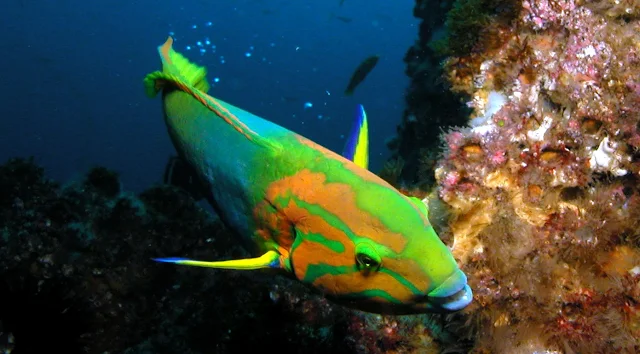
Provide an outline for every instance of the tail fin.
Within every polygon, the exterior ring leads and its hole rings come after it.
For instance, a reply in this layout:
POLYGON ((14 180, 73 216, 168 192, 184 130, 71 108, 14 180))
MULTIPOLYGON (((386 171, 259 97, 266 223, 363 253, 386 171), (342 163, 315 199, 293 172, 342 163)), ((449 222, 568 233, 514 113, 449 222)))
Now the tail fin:
POLYGON ((276 141, 264 138, 250 128, 236 116, 227 109, 221 102, 207 94, 210 87, 206 79, 206 69, 190 62, 182 55, 172 49, 173 38, 169 37, 165 43, 158 48, 162 62, 162 71, 157 71, 149 74, 145 77, 144 82, 146 94, 150 97, 155 97, 159 91, 168 85, 170 85, 190 95, 206 107, 217 116, 233 127, 237 131, 251 141, 268 148, 277 153, 281 152, 283 146, 276 141))
POLYGON ((179 85, 186 85, 191 86, 205 93, 209 91, 209 85, 206 79, 207 69, 190 62, 181 54, 173 50, 172 46, 173 42, 172 36, 168 38, 165 43, 157 48, 162 61, 162 71, 156 71, 147 75, 144 80, 145 90, 148 97, 155 97, 168 83, 173 83, 179 85))

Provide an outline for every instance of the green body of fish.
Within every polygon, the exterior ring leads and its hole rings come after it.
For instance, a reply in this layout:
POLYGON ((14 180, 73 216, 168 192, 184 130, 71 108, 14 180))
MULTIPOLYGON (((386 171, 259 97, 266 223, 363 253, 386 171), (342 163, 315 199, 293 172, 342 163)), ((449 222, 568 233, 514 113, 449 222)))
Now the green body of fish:
POLYGON ((464 274, 458 267, 449 250, 438 237, 428 219, 428 212, 421 200, 407 197, 365 168, 293 132, 209 95, 204 68, 198 67, 173 50, 171 37, 159 50, 164 69, 150 74, 144 79, 149 96, 162 92, 165 121, 172 141, 181 158, 196 172, 207 197, 227 226, 238 235, 257 258, 220 261, 201 261, 182 258, 158 258, 161 262, 216 268, 239 269, 275 268, 322 292, 335 301, 351 307, 373 312, 398 314, 460 310, 471 301, 472 295, 464 274))

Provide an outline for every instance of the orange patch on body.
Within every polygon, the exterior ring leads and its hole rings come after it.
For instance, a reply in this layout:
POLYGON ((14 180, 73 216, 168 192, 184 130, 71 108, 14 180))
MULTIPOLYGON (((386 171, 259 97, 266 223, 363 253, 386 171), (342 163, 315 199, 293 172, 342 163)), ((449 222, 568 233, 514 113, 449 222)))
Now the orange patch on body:
MULTIPOLYGON (((398 197, 406 198, 406 196, 386 181, 368 170, 361 167, 330 150, 312 141, 301 136, 297 135, 296 138, 302 144, 322 153, 327 158, 340 161, 343 165, 343 167, 361 178, 367 182, 374 183, 380 186, 397 192, 398 197)), ((420 216, 424 223, 424 227, 430 227, 431 225, 428 219, 424 215, 422 211, 410 201, 407 199, 407 203, 411 204, 411 206, 420 216)))
MULTIPOLYGON (((378 289, 387 292, 389 295, 402 302, 410 302, 417 295, 408 288, 398 281, 391 275, 381 272, 368 274, 360 272, 343 274, 328 274, 318 277, 313 283, 314 286, 326 289, 329 293, 337 295, 348 293, 356 293, 374 289, 378 289)), ((427 286, 418 288, 426 291, 427 286)))
MULTIPOLYGON (((408 241, 402 234, 390 232, 387 228, 379 219, 360 209, 357 205, 355 193, 350 185, 338 183, 326 183, 326 176, 321 173, 315 173, 305 169, 300 171, 294 175, 274 182, 268 187, 266 196, 273 204, 278 197, 287 198, 290 193, 300 200, 306 203, 318 206, 336 217, 357 236, 368 238, 377 243, 384 245, 399 254, 405 247, 408 241)), ((285 213, 288 219, 292 221, 297 227, 301 227, 305 222, 298 219, 308 214, 297 214, 289 215, 285 213)), ((320 229, 313 232, 321 233, 327 230, 320 229)))
POLYGON ((328 223, 326 219, 320 216, 311 214, 305 209, 296 205, 294 201, 291 201, 283 211, 287 215, 295 215, 301 217, 297 219, 296 227, 302 234, 316 233, 321 235, 328 240, 340 242, 347 250, 353 247, 351 241, 344 231, 334 227, 328 223))
POLYGON ((303 279, 310 264, 323 264, 334 267, 345 266, 351 266, 355 264, 355 245, 343 231, 332 226, 323 218, 319 216, 311 214, 305 209, 296 205, 294 201, 290 201, 286 208, 282 211, 288 215, 294 215, 297 221, 296 226, 300 233, 305 234, 313 233, 320 234, 329 241, 335 241, 340 243, 344 248, 342 252, 338 253, 331 249, 329 246, 322 243, 312 241, 300 243, 297 247, 293 258, 294 268, 296 275, 299 279, 303 279))
POLYGON ((344 252, 346 253, 336 253, 327 246, 321 243, 315 242, 303 242, 297 246, 292 256, 292 263, 296 277, 301 280, 305 278, 309 265, 318 265, 320 264, 337 267, 342 266, 355 266, 355 258, 353 248, 344 252))
MULTIPOLYGON (((295 236, 292 233, 293 226, 290 220, 280 211, 274 209, 272 205, 265 201, 261 201, 254 209, 254 218, 257 222, 257 234, 266 241, 272 241, 279 245, 282 249, 286 250, 287 255, 295 236)), ((282 255, 282 250, 279 250, 282 255)))

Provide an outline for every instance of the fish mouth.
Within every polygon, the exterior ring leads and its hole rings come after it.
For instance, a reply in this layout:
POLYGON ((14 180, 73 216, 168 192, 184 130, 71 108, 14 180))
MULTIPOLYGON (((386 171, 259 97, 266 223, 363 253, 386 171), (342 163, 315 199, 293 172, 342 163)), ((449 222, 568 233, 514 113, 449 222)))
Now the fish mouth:
POLYGON ((473 294, 471 289, 467 283, 466 275, 459 269, 439 286, 427 295, 428 302, 436 309, 440 309, 446 311, 457 311, 463 309, 473 301, 473 294))

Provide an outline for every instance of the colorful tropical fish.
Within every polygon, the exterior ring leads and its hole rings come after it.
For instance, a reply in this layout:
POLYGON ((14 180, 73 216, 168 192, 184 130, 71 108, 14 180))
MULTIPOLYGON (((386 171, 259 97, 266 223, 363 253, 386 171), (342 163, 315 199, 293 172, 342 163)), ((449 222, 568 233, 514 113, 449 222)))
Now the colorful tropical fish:
POLYGON ((146 93, 152 97, 162 91, 165 120, 172 141, 180 156, 195 172, 208 200, 228 227, 233 230, 257 258, 209 262, 178 258, 158 258, 157 261, 193 266, 232 269, 276 268, 321 291, 332 300, 350 307, 377 313, 403 314, 461 310, 473 300, 465 275, 458 267, 449 249, 439 238, 429 222, 427 208, 419 199, 405 196, 367 169, 367 120, 362 108, 345 150, 354 161, 345 158, 297 134, 207 94, 206 69, 191 63, 172 48, 171 37, 159 49, 163 69, 145 76, 146 93))

